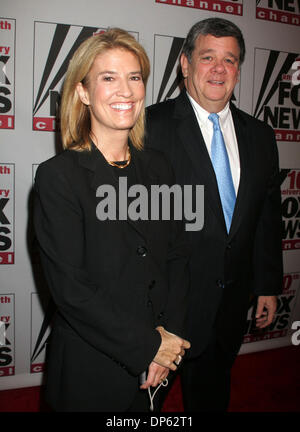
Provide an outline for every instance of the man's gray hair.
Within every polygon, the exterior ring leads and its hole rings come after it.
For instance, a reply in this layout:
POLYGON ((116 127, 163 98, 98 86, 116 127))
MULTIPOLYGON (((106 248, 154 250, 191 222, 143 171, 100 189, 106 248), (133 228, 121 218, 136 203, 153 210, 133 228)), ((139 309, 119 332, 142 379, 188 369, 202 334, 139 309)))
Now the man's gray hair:
POLYGON ((244 60, 245 56, 245 44, 242 32, 235 24, 228 20, 220 18, 209 18, 204 20, 200 21, 193 25, 188 34, 183 45, 182 52, 187 58, 190 64, 195 45, 195 43, 199 35, 211 35, 215 37, 233 37, 237 40, 240 50, 239 63, 240 66, 244 60))

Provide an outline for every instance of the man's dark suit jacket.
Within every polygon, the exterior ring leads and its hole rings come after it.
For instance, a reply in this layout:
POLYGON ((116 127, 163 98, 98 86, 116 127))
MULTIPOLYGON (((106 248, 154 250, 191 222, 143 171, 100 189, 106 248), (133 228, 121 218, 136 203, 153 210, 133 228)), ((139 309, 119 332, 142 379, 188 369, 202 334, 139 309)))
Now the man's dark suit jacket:
POLYGON ((231 109, 238 143, 241 172, 236 204, 231 227, 229 234, 227 233, 213 167, 192 106, 185 90, 176 98, 147 108, 147 146, 163 151, 170 160, 175 172, 176 182, 180 184, 204 185, 204 226, 201 231, 187 233, 192 246, 190 266, 191 290, 189 296, 188 321, 187 337, 192 346, 190 352, 191 356, 198 356, 206 347, 214 328, 219 342, 232 359, 239 348, 242 340, 250 294, 261 295, 275 295, 281 292, 282 283, 281 226, 281 203, 278 176, 278 154, 273 130, 269 126, 231 105, 231 109))
MULTIPOLYGON (((54 321, 48 361, 46 393, 47 399, 54 409, 60 411, 123 411, 128 409, 134 398, 139 387, 138 375, 147 369, 159 349, 161 338, 155 327, 161 325, 171 332, 182 335, 187 283, 187 249, 182 237, 182 231, 179 222, 161 221, 99 221, 96 216, 96 207, 100 200, 96 195, 97 188, 102 185, 113 185, 118 192, 118 179, 99 151, 93 146, 92 152, 80 152, 68 150, 41 164, 37 171, 35 183, 35 229, 40 248, 44 272, 58 311, 54 321)), ((151 184, 171 184, 173 178, 171 168, 163 155, 155 151, 138 151, 131 147, 132 161, 136 169, 137 182, 149 188, 151 184)))

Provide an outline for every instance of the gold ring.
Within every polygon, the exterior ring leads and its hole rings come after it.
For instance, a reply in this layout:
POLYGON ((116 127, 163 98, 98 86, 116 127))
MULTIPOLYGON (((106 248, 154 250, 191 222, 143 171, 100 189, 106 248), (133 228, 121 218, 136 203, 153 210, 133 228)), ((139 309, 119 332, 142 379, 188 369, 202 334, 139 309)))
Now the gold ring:
POLYGON ((178 366, 182 360, 182 359, 181 355, 178 355, 178 356, 174 363, 178 366))

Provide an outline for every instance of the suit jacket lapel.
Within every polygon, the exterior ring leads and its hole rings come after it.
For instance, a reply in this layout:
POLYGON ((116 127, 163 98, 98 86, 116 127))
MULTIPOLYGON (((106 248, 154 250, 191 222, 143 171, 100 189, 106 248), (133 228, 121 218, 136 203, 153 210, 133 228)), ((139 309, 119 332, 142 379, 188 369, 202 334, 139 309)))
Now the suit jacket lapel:
POLYGON ((148 194, 148 198, 147 202, 148 206, 148 220, 138 220, 134 221, 130 220, 129 221, 140 234, 142 234, 145 239, 146 240, 149 235, 149 220, 150 198, 151 184, 156 184, 158 181, 158 179, 151 176, 151 168, 149 164, 149 160, 148 153, 142 150, 136 150, 131 144, 130 146, 131 156, 135 167, 137 184, 145 186, 147 190, 148 194))
POLYGON ((86 151, 78 152, 78 156, 79 164, 90 172, 89 174, 90 184, 92 188, 96 191, 99 186, 106 184, 112 184, 115 188, 117 185, 117 180, 110 169, 104 157, 94 144, 92 143, 91 151, 86 151))
MULTIPOLYGON (((206 201, 226 231, 226 227, 222 207, 215 175, 211 160, 195 115, 194 111, 184 90, 177 99, 174 114, 180 121, 178 121, 178 134, 182 144, 190 158, 192 166, 197 177, 199 184, 205 184, 204 194, 206 195, 206 201)), ((246 131, 246 123, 235 106, 231 104, 232 115, 238 144, 240 163, 240 179, 238 193, 229 236, 232 237, 237 231, 241 222, 245 200, 247 199, 247 180, 249 173, 249 159, 248 137, 246 131)))
POLYGON ((247 199, 248 194, 247 187, 248 189, 247 179, 250 174, 250 169, 249 165, 250 161, 249 147, 248 142, 249 138, 246 129, 246 123, 239 113, 236 107, 231 103, 231 110, 235 129, 239 152, 240 166, 240 178, 239 185, 235 207, 230 231, 228 236, 232 237, 237 231, 241 222, 242 218, 243 209, 245 208, 245 202, 247 199))
POLYGON ((216 179, 215 174, 208 151, 206 146, 195 114, 187 95, 184 90, 177 99, 174 114, 179 120, 177 124, 179 138, 189 157, 199 185, 205 185, 204 192, 206 198, 204 202, 208 203, 214 213, 226 230, 225 222, 216 179))

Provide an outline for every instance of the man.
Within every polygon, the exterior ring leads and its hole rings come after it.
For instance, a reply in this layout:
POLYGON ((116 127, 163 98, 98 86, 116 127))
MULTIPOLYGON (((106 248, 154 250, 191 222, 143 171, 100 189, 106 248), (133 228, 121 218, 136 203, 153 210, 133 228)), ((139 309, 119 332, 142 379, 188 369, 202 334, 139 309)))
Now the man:
POLYGON ((241 345, 250 297, 253 293, 257 297, 256 318, 258 327, 263 328, 271 324, 276 308, 276 295, 281 292, 282 274, 280 195, 278 176, 278 154, 273 130, 266 124, 238 109, 229 101, 240 76, 240 67, 245 57, 245 45, 241 30, 234 24, 221 18, 211 18, 194 24, 186 38, 180 60, 185 88, 177 98, 147 108, 147 145, 163 151, 171 160, 178 184, 204 185, 204 225, 201 231, 187 233, 191 246, 190 275, 191 285, 186 338, 191 342, 192 349, 181 365, 181 378, 185 411, 226 411, 229 403, 230 389, 230 370, 241 345), (220 149, 224 151, 220 157, 220 149))

